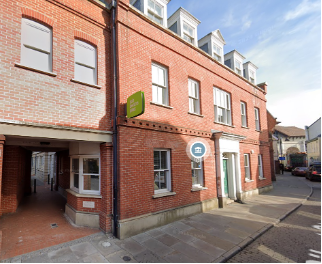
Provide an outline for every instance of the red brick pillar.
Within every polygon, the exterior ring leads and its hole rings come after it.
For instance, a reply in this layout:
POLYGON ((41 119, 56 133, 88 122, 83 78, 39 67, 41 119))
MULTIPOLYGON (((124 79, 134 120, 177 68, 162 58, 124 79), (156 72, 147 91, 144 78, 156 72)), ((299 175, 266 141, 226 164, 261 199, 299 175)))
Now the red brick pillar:
POLYGON ((2 210, 1 205, 2 195, 1 191, 2 187, 2 179, 3 167, 3 163, 4 147, 5 137, 4 135, 0 135, 0 217, 2 214, 2 210))
POLYGON ((101 174, 101 194, 102 198, 101 202, 100 223, 100 229, 106 233, 111 232, 112 222, 112 217, 113 195, 113 190, 112 192, 113 184, 113 170, 112 166, 113 154, 113 148, 112 143, 104 143, 100 145, 101 174))

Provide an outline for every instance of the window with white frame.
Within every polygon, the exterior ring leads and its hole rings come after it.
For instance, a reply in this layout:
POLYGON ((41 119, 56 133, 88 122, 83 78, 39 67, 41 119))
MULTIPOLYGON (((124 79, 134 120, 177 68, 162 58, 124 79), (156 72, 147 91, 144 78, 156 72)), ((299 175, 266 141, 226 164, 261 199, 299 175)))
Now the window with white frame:
POLYGON ((199 91, 199 83, 191 79, 188 80, 189 98, 189 112, 191 113, 200 114, 200 108, 199 91))
POLYGON ((249 73, 250 82, 254 84, 255 84, 255 73, 254 72, 250 70, 249 73))
POLYGON ((259 109, 257 108, 253 109, 255 110, 255 126, 257 131, 260 131, 260 124, 259 113, 259 109))
POLYGON ((99 156, 71 156, 70 183, 71 189, 77 192, 85 194, 93 194, 100 195, 100 161, 99 156))
POLYGON ((21 64, 29 67, 48 72, 52 72, 52 29, 44 25, 34 21, 26 18, 22 18, 21 44, 21 64))
POLYGON ((155 1, 151 0, 148 0, 148 17, 149 17, 154 21, 162 25, 163 25, 163 7, 155 1))
POLYGON ((263 178, 264 177, 263 174, 262 159, 262 155, 258 155, 258 164, 259 178, 263 178))
POLYGON ((244 154, 244 162, 245 176, 245 180, 249 180, 251 179, 250 176, 250 165, 249 158, 249 154, 244 154))
POLYGON ((231 125, 231 111, 230 94, 220 89, 214 87, 214 102, 215 118, 215 122, 231 125))
POLYGON ((242 72, 241 69, 241 62, 237 60, 235 60, 235 68, 236 74, 237 72, 240 76, 242 72))
POLYGON ((152 102, 163 105, 168 105, 168 83, 167 70, 166 68, 154 63, 152 65, 152 102))
POLYGON ((218 45, 214 44, 213 45, 214 54, 213 55, 216 60, 221 62, 222 50, 218 45))
POLYGON ((96 47, 93 46, 83 41, 77 40, 75 40, 75 70, 74 68, 75 76, 75 80, 86 83, 96 85, 97 83, 97 62, 96 47))
POLYGON ((243 102, 241 102, 241 117, 242 127, 247 127, 247 123, 246 108, 246 104, 243 102))
POLYGON ((203 168, 201 159, 199 162, 198 162, 194 160, 191 160, 192 179, 192 187, 202 187, 203 185, 203 168))
POLYGON ((170 159, 170 150, 162 149, 155 149, 154 152, 154 187, 155 193, 159 193, 172 191, 171 190, 171 180, 170 159))
POLYGON ((194 30, 191 26, 184 22, 183 23, 183 39, 184 39, 189 42, 193 44, 194 42, 194 30))

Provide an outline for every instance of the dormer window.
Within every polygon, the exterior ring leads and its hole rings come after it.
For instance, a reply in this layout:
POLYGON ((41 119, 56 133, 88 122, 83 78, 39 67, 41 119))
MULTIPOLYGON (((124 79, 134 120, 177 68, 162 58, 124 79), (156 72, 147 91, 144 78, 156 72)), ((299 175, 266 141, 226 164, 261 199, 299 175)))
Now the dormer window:
POLYGON ((183 38, 187 41, 193 44, 194 42, 194 29, 186 23, 184 21, 183 26, 183 38))
POLYGON ((255 73, 254 72, 250 70, 249 72, 250 80, 251 83, 255 84, 255 73))
POLYGON ((148 0, 148 16, 154 21, 162 25, 163 23, 163 7, 154 1, 152 0, 148 0))
POLYGON ((181 38, 195 46, 197 45, 197 28, 199 23, 200 25, 200 21, 193 16, 187 11, 184 8, 180 7, 176 12, 169 17, 167 21, 168 27, 169 29, 179 35, 181 38))
POLYGON ((241 67, 241 62, 240 62, 237 60, 235 60, 235 72, 240 75, 241 75, 242 72, 241 67))
POLYGON ((213 56, 216 60, 221 62, 222 58, 221 60, 222 52, 221 50, 222 50, 218 45, 214 44, 213 45, 213 49, 214 53, 213 56))

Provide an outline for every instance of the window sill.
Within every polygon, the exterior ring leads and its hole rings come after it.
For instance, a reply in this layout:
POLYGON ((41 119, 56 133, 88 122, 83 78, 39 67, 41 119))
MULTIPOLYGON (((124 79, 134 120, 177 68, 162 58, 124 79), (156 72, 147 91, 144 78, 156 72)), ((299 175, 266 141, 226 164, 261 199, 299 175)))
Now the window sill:
POLYGON ((222 123, 214 121, 215 124, 217 124, 229 127, 235 128, 235 126, 222 123))
POLYGON ((161 106, 162 107, 170 109, 173 109, 173 107, 165 105, 152 102, 149 103, 152 105, 161 106))
POLYGON ((245 179, 246 184, 247 183, 254 182, 254 180, 251 180, 245 179))
POLYGON ((265 180, 267 179, 263 177, 259 177, 259 180, 265 180))
POLYGON ((204 116, 196 113, 188 112, 188 114, 193 115, 200 117, 202 117, 203 119, 204 116))
POLYGON ((176 195, 176 193, 174 192, 165 192, 163 193, 158 193, 153 195, 152 198, 154 199, 163 197, 176 195))
POLYGON ((89 198, 102 198, 102 196, 101 195, 87 194, 81 194, 74 191, 70 189, 68 189, 65 191, 71 194, 76 197, 89 198))
POLYGON ((241 126, 241 128, 248 129, 250 128, 246 126, 241 126))
POLYGON ((205 187, 192 187, 191 192, 202 191, 202 190, 206 190, 209 188, 205 187))
POLYGON ((56 77, 57 75, 56 73, 52 72, 45 71, 37 69, 27 66, 21 64, 15 63, 15 67, 17 67, 33 71, 40 73, 41 73, 51 76, 56 77))
POLYGON ((99 89, 101 89, 103 87, 96 85, 83 82, 73 79, 72 79, 69 81, 73 82, 88 86, 93 87, 99 89))
POLYGON ((255 129, 255 131, 260 132, 258 133, 262 133, 262 131, 260 130, 255 129))

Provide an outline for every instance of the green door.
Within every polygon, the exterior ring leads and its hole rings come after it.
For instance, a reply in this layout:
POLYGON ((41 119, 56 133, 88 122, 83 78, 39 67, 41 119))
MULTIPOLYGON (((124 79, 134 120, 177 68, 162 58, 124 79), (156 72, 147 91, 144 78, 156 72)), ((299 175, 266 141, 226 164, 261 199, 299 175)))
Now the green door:
POLYGON ((228 194, 228 177, 227 162, 228 160, 227 159, 223 159, 223 163, 224 179, 224 190, 225 194, 228 194))

